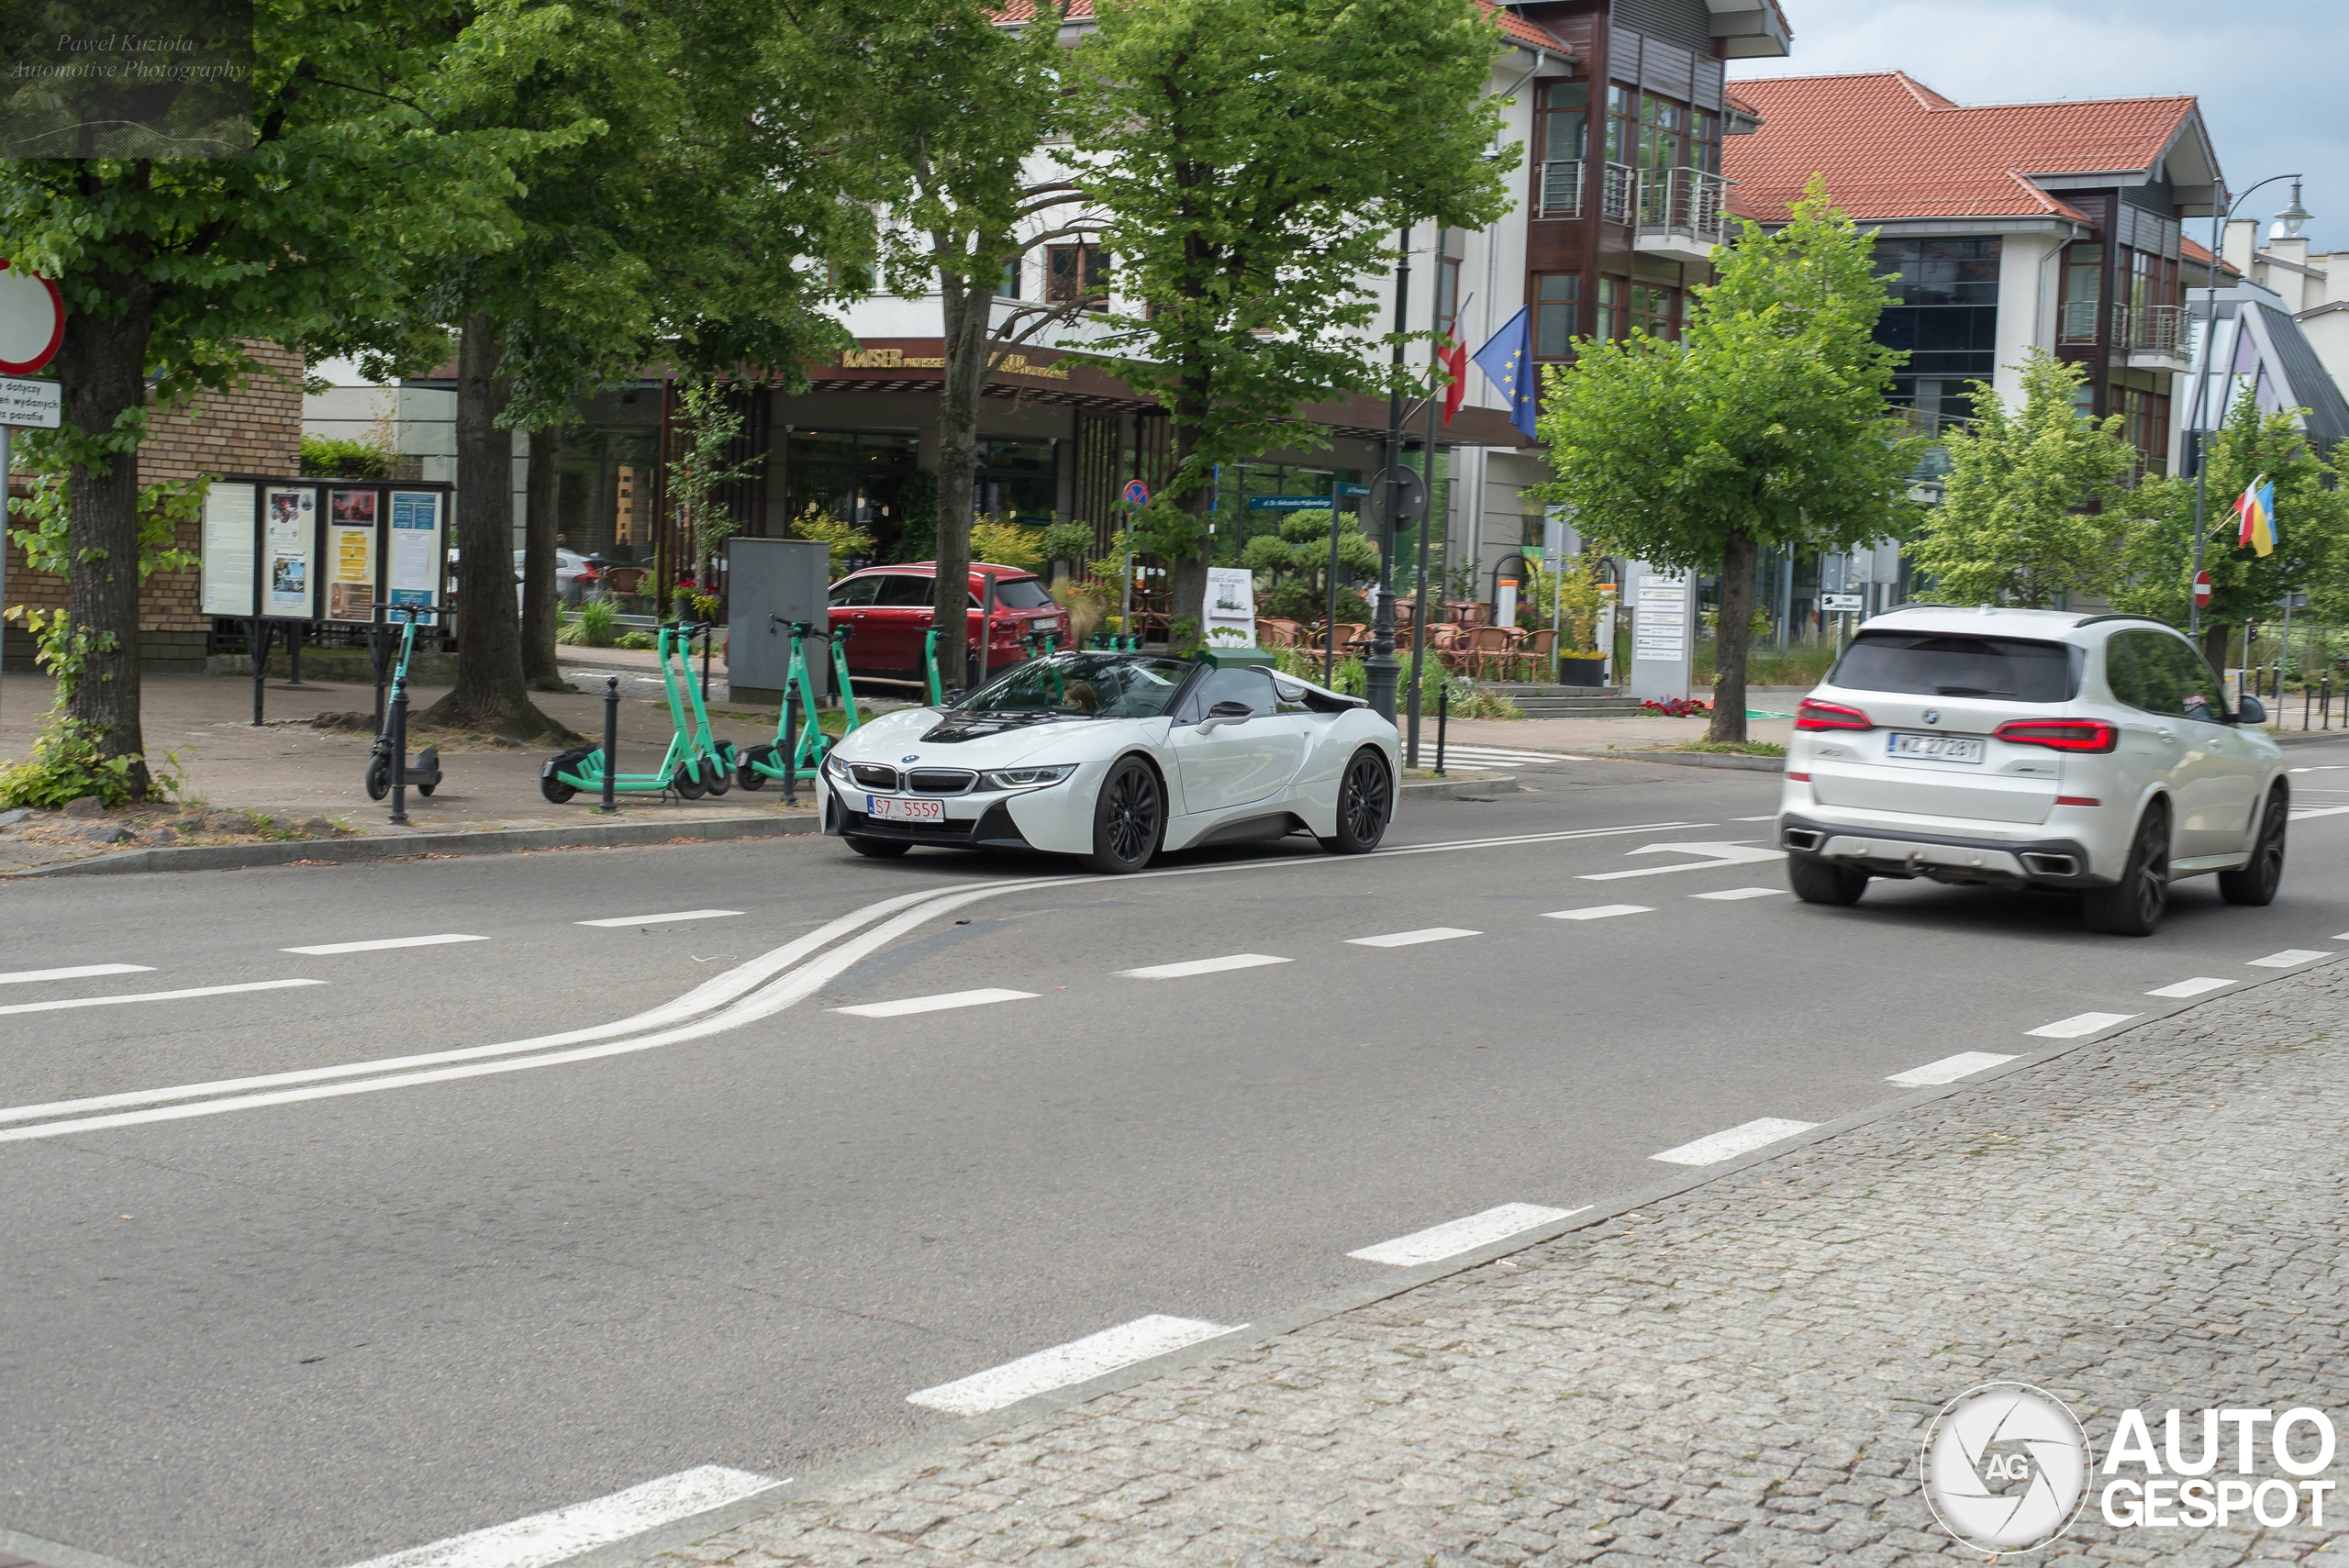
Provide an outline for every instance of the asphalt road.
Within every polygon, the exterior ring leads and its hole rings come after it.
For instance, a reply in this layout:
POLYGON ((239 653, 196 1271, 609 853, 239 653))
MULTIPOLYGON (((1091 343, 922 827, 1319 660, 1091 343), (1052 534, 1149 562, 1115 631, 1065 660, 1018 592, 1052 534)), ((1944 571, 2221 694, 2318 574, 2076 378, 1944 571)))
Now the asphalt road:
MULTIPOLYGON (((339 1568, 713 1463, 782 1478, 952 1419, 907 1396, 1152 1314, 1236 1326, 1388 1269, 1348 1252, 1510 1203, 1566 1211, 1656 1181, 1658 1153, 1766 1118, 1815 1125, 1908 1093, 1887 1078, 1959 1053, 2028 1054, 2054 1021, 2176 1006, 2145 993, 2198 977, 2241 981, 2262 956, 2349 942, 2349 812, 2296 822, 2284 895, 2266 911, 2223 906, 2209 878, 2182 885, 2162 933, 2142 941, 2085 935, 2065 898, 1878 883, 1855 910, 1799 906, 1765 858, 1775 776, 1591 761, 1527 773, 1540 793, 1409 806, 1383 854, 1342 861, 1302 846, 1187 856, 1143 877, 1091 879, 1052 861, 923 855, 874 863, 818 840, 46 883, 6 889, 0 1004, 0 1529, 143 1568, 339 1568), (1020 997, 889 1018, 835 1010, 983 989, 1020 997), (451 934, 481 940, 332 953, 286 949, 451 934), (1125 970, 1242 956, 1273 961, 1157 979, 1125 970), (598 927, 577 922, 715 909, 739 914, 598 927), (27 1011, 39 1003, 185 992, 158 999, 27 1011), (111 964, 139 972, 26 979, 26 973, 111 964), (1456 932, 1385 947, 1360 939, 1456 932)), ((2349 806, 2349 745, 2294 751, 2302 807, 2349 806)))

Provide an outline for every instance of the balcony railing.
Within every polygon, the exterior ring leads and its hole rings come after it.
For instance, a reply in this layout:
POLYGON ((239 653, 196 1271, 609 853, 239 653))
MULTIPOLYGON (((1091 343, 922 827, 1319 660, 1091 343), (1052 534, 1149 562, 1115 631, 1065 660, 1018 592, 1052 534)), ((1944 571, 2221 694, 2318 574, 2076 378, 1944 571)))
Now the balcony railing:
POLYGON ((1600 199, 1601 217, 1609 221, 1630 224, 1636 206, 1640 181, 1639 172, 1631 166, 1609 162, 1603 166, 1603 182, 1600 199))
POLYGON ((1664 234, 1686 237, 1703 244, 1720 245, 1726 239, 1726 195, 1730 183, 1720 175, 1695 168, 1643 171, 1639 176, 1637 228, 1641 234, 1664 234))
POLYGON ((2058 325, 2057 340, 2060 345, 2090 345, 2098 341, 2099 299, 2067 299, 2062 306, 2058 325))
POLYGON ((1580 217, 1582 210, 1585 163, 1580 160, 1548 161, 1541 164, 1540 195, 1537 217, 1549 218, 1580 217))
POLYGON ((2119 309, 2115 330, 2117 339, 2132 352, 2186 357, 2189 337, 2188 315, 2184 307, 2176 306, 2134 306, 2119 309))

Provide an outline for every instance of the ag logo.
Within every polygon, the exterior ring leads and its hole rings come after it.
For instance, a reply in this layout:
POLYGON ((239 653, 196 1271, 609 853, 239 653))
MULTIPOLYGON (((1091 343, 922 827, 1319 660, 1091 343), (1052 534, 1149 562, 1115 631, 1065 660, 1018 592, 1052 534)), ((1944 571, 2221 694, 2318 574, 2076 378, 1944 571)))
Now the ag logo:
POLYGON ((2032 1385, 2000 1381, 1972 1389, 1944 1407, 1926 1437, 1921 1462, 1923 1489, 1935 1518, 1959 1542, 1988 1554, 2032 1550, 2054 1539, 2069 1526, 2084 1500, 2091 1457, 2083 1428, 2063 1402, 2032 1385))

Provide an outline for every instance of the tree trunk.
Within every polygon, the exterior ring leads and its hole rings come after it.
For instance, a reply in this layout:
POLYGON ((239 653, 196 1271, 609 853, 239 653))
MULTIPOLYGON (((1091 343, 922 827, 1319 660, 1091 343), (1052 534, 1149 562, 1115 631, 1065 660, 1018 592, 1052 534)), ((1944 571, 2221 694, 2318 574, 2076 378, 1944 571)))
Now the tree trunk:
POLYGON ((477 312, 463 318, 458 362, 456 528, 460 552, 458 610, 459 651, 455 683, 451 692, 422 716, 425 722, 527 740, 574 740, 578 737, 543 716, 529 700, 524 678, 513 569, 512 437, 495 424, 507 398, 507 384, 495 374, 501 351, 490 317, 477 312))
MULTIPOLYGON (((1208 553, 1214 542, 1207 533, 1207 506, 1212 492, 1211 484, 1198 486, 1184 498, 1186 507, 1197 521, 1198 543, 1195 550, 1167 562, 1169 623, 1193 622, 1193 635, 1203 639, 1208 553)), ((1198 451, 1198 430, 1209 412, 1206 376, 1187 376, 1177 396, 1172 435, 1174 473, 1186 473, 1198 451)), ((1179 646, 1179 636, 1170 632, 1170 639, 1179 646)))
POLYGON ((521 642, 525 677, 530 691, 567 692, 574 690, 561 675, 555 638, 558 625, 556 542, 559 522, 560 471, 559 466, 560 429, 550 426, 529 432, 526 501, 525 562, 521 620, 521 642))
MULTIPOLYGON (((144 798, 151 782, 143 760, 139 684, 139 466, 136 450, 113 456, 106 473, 78 462, 69 471, 67 616, 73 632, 90 634, 90 644, 67 706, 68 717, 94 728, 101 756, 133 758, 128 779, 132 798, 144 798)), ((153 323, 153 302, 146 285, 133 283, 125 290, 126 310, 111 321, 83 314, 70 317, 56 360, 66 424, 87 436, 103 437, 128 413, 145 406, 144 358, 153 323)))
POLYGON ((1741 744, 1747 740, 1746 669, 1754 597, 1754 580, 1758 551, 1754 541, 1742 531, 1732 529, 1724 539, 1720 601, 1716 650, 1717 673, 1711 718, 1706 737, 1709 742, 1741 744))
POLYGON ((975 651, 957 652, 968 645, 969 574, 979 406, 986 378, 992 295, 952 274, 941 272, 943 350, 933 623, 940 629, 939 658, 942 684, 962 685, 976 669, 975 651))

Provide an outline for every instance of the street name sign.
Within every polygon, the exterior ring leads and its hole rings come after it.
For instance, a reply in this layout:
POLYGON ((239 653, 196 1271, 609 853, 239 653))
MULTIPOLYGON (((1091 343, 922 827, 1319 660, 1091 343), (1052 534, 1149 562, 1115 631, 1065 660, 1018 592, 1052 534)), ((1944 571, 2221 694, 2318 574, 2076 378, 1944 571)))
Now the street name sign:
POLYGON ((1247 509, 1257 510, 1291 511, 1322 509, 1330 509, 1334 505, 1333 498, 1326 496, 1299 496, 1273 495, 1248 497, 1247 509))

